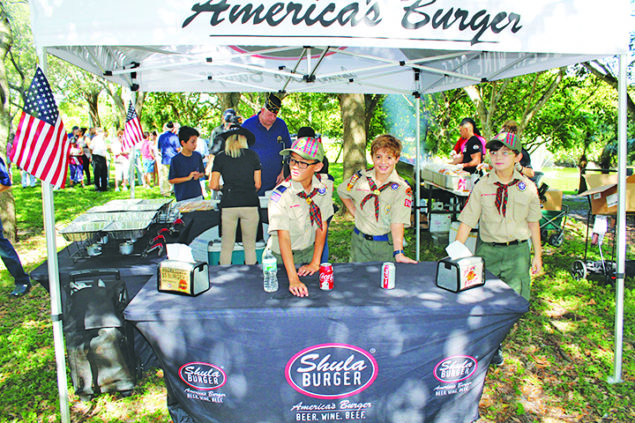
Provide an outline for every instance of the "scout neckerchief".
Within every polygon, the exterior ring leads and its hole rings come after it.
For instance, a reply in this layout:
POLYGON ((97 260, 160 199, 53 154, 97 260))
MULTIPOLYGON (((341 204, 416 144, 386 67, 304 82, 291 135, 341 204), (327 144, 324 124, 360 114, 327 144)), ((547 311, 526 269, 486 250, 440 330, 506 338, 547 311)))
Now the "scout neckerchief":
POLYGON ((383 185, 379 189, 371 178, 367 176, 368 183, 370 188, 372 192, 364 197, 360 205, 362 209, 367 201, 373 198, 375 199, 374 206, 375 215, 377 222, 379 215, 379 194, 387 188, 393 184, 393 182, 389 182, 383 185))
POLYGON ((298 196, 306 200, 309 205, 310 209, 310 220, 312 224, 315 222, 319 229, 323 228, 322 227, 322 220, 320 208, 317 205, 312 198, 320 191, 316 188, 314 188, 311 193, 307 195, 305 191, 303 190, 297 193, 298 196))
POLYGON ((517 184, 520 180, 515 178, 510 184, 504 184, 500 182, 494 182, 497 187, 495 205, 499 212, 504 218, 506 215, 506 210, 508 199, 508 188, 517 184))

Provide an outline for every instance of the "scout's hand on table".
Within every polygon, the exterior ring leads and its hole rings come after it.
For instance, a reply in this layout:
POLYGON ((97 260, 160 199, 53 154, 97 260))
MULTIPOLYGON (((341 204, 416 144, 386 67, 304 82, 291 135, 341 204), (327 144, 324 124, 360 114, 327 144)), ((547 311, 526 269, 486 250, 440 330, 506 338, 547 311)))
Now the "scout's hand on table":
POLYGON ((308 290, 305 284, 301 282, 300 282, 299 278, 294 280, 290 280, 289 285, 289 291, 294 295, 299 297, 303 297, 308 296, 308 290))
POLYGON ((541 256, 537 255, 535 255, 532 262, 531 272, 533 275, 537 274, 541 272, 543 267, 542 260, 541 256))
POLYGON ((301 266, 297 273, 299 277, 300 276, 312 275, 319 270, 319 264, 314 264, 311 263, 301 266))
POLYGON ((396 262, 402 263, 406 263, 415 264, 418 262, 406 256, 402 253, 399 254, 398 253, 395 257, 396 262))

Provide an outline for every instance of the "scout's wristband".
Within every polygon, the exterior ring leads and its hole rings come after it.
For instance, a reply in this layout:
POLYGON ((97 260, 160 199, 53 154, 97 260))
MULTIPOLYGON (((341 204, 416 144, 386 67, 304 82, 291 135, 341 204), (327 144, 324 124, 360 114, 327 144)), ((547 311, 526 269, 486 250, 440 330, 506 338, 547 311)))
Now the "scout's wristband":
POLYGON ((403 254, 405 252, 402 250, 395 250, 393 253, 393 257, 395 257, 399 254, 403 254))

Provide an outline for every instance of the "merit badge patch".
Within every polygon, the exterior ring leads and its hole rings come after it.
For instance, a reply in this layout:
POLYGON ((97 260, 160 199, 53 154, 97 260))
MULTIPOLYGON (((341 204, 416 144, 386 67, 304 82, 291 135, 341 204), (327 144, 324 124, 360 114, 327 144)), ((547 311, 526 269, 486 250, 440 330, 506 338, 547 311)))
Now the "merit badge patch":
POLYGON ((397 190, 399 188, 399 184, 398 183, 394 183, 391 185, 391 189, 393 190, 397 190))
POLYGON ((521 191, 524 191, 526 188, 526 184, 524 182, 520 182, 516 185, 518 185, 518 189, 521 191))

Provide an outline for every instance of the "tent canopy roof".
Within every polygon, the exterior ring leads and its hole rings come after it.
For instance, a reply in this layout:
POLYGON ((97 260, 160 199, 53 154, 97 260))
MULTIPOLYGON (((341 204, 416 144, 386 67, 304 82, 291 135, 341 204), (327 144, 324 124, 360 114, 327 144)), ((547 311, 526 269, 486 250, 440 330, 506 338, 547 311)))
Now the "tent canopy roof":
POLYGON ((174 0, 110 0, 106 6, 99 2, 31 0, 32 25, 36 47, 119 84, 147 91, 195 91, 204 92, 259 91, 373 93, 430 93, 549 69, 628 51, 628 0, 614 0, 610 8, 588 0, 537 0, 524 4, 509 0, 405 0, 397 3, 393 0, 331 2, 255 0, 248 2, 233 0, 212 0, 205 2, 174 0))

